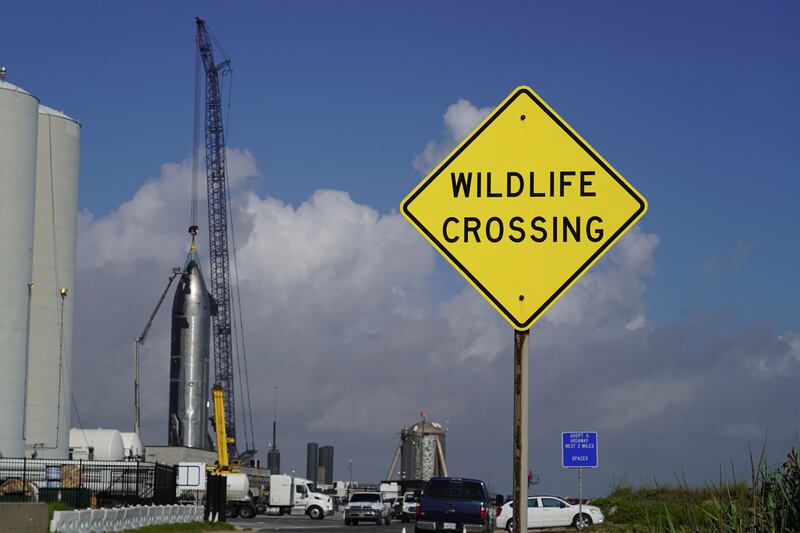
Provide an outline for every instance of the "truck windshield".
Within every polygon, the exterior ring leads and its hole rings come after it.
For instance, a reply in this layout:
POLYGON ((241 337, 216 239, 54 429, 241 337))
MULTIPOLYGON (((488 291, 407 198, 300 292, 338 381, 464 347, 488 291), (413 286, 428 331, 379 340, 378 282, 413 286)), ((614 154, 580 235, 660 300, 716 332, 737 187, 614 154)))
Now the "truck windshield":
POLYGON ((471 500, 484 501, 484 492, 481 484, 473 481, 453 480, 431 480, 426 487, 424 493, 426 497, 467 500, 471 500))
POLYGON ((414 503, 418 501, 418 498, 412 493, 406 493, 404 497, 404 501, 410 503, 414 503))
POLYGON ((353 494, 350 500, 352 502, 380 502, 380 494, 368 494, 360 493, 362 494, 356 493, 358 494, 353 494))

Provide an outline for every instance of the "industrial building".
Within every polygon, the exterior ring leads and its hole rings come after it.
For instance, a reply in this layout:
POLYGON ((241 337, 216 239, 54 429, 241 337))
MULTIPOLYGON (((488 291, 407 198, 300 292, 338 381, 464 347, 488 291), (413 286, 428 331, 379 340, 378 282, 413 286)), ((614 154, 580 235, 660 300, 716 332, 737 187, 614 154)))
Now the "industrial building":
POLYGON ((41 104, 35 96, 5 80, 5 69, 0 69, 0 186, 0 246, 4 250, 0 260, 0 299, 3 303, 0 313, 0 366, 3 370, 0 380, 0 456, 68 459, 69 445, 74 296, 73 290, 75 279, 80 126, 77 121, 63 113, 41 104))

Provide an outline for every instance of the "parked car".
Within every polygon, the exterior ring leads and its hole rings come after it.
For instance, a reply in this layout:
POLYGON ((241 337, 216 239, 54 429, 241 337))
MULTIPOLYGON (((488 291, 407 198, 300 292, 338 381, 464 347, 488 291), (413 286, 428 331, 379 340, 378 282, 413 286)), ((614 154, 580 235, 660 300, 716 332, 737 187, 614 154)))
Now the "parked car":
POLYGON ((344 521, 345 525, 356 525, 361 521, 374 521, 378 525, 384 524, 391 525, 390 505, 383 498, 381 492, 357 492, 352 494, 345 508, 344 517, 344 521))
POLYGON ((449 531, 473 533, 492 533, 495 526, 495 512, 485 483, 481 480, 449 477, 435 477, 428 481, 417 503, 415 533, 431 531, 449 531))
MULTIPOLYGON (((582 505, 582 515, 578 505, 571 504, 563 499, 552 496, 532 496, 528 498, 527 519, 529 529, 571 526, 581 528, 604 522, 604 517, 601 510, 597 507, 592 505, 582 505)), ((497 516, 497 526, 506 529, 509 533, 513 532, 513 502, 507 502, 500 508, 500 512, 497 516)))
POLYGON ((404 523, 416 519, 416 513, 417 503, 419 499, 418 495, 412 492, 406 492, 400 500, 400 518, 404 523))

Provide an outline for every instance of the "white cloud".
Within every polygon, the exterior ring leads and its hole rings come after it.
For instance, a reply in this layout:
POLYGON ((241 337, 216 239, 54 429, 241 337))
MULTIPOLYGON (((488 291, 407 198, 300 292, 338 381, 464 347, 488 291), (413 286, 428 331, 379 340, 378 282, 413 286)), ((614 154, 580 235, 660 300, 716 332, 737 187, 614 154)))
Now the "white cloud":
POLYGON ((444 115, 445 134, 443 139, 428 142, 422 152, 416 156, 412 163, 413 167, 420 173, 427 173, 433 166, 437 164, 460 142, 492 111, 492 107, 478 108, 465 99, 460 99, 449 107, 444 115))

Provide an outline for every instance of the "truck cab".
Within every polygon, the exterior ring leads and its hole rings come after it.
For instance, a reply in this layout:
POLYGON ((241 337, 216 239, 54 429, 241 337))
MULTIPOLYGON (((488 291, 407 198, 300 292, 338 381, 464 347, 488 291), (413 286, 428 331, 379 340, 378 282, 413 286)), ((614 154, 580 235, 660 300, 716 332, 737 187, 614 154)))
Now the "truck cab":
POLYGON ((279 510, 279 514, 303 513, 314 519, 321 519, 334 513, 332 497, 315 491, 313 483, 307 479, 285 475, 274 474, 270 477, 269 488, 268 507, 279 510))

